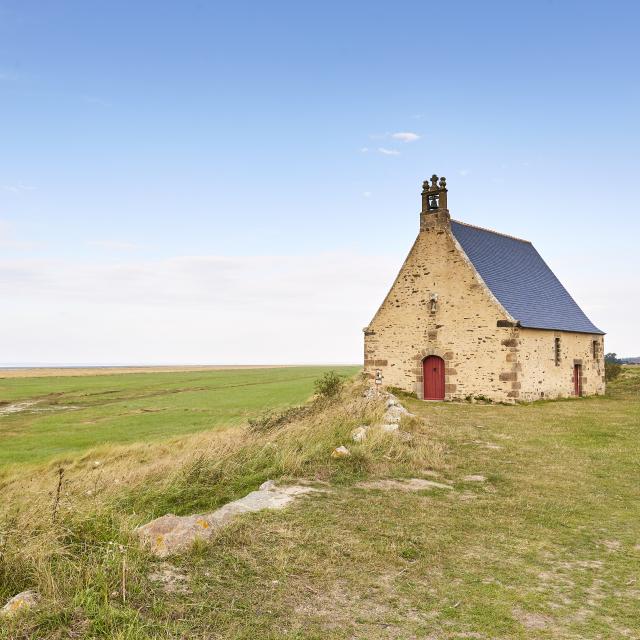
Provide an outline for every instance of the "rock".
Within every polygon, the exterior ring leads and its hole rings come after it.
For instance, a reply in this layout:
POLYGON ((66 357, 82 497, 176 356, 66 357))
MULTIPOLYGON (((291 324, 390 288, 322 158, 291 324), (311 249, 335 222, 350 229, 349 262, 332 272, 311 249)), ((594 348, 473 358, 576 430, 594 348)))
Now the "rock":
POLYGON ((7 617, 11 617, 36 606, 40 600, 40 596, 36 591, 30 590, 26 590, 12 597, 4 606, 0 611, 0 616, 7 617))
POLYGON ((156 556, 165 557, 185 550, 197 540, 206 540, 217 530, 243 513, 255 512, 267 509, 282 509, 298 496, 320 490, 313 487, 294 485, 286 487, 276 487, 268 484, 269 488, 251 492, 242 498, 227 504, 211 513, 188 516, 177 516, 173 514, 167 514, 139 527, 134 531, 140 540, 156 556))
POLYGON ((375 388, 371 387, 367 387, 364 391, 363 393, 363 397, 368 400, 372 400, 377 398, 378 396, 378 390, 375 388))
POLYGON ((471 475, 467 475, 462 479, 466 482, 484 482, 486 481, 486 477, 482 475, 478 474, 473 474, 471 475))
POLYGON ((371 481, 361 482, 355 485, 360 488, 371 489, 393 490, 408 491, 418 491, 428 489, 444 489, 451 490, 452 486, 437 482, 420 478, 412 478, 408 479, 386 479, 371 481))
POLYGON ((405 408, 401 405, 397 404, 388 408, 384 415, 383 420, 386 423, 399 423, 403 416, 410 417, 414 417, 414 414, 411 413, 405 408))
POLYGON ((264 491, 270 491, 276 488, 275 482, 272 480, 268 480, 266 481, 260 485, 259 490, 264 491))
POLYGON ((381 427, 382 431, 387 432, 395 432, 399 430, 399 425, 396 423, 392 423, 388 424, 385 424, 381 425, 381 427))
POLYGON ((336 458, 340 458, 349 457, 351 454, 349 450, 344 446, 339 446, 332 451, 331 457, 336 458))
POLYGON ((399 403, 397 399, 394 395, 390 394, 388 396, 387 403, 387 407, 391 407, 399 405, 399 403))
POLYGON ((366 437, 368 429, 367 426, 360 426, 351 432, 351 437, 354 442, 359 442, 363 441, 366 437))
POLYGON ((395 405, 388 408, 385 414, 384 418, 386 422, 399 422, 402 416, 412 416, 405 408, 400 405, 395 405))

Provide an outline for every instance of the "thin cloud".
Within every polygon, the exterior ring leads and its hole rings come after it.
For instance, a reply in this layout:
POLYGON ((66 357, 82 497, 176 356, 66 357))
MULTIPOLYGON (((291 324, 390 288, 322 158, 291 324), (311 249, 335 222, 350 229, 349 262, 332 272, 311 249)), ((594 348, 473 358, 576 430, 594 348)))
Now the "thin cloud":
POLYGON ((395 156, 400 155, 400 151, 383 147, 378 147, 377 151, 382 154, 384 155, 395 156))
POLYGON ((391 134, 391 138, 407 143, 417 141, 421 136, 413 132, 397 132, 391 134))
POLYGON ((143 245, 138 244, 129 242, 118 241, 102 240, 92 241, 86 243, 90 246, 97 247, 109 250, 123 251, 127 251, 136 250, 143 248, 143 245))
POLYGON ((360 361, 361 355, 362 328, 369 321, 393 277, 401 256, 371 255, 340 252, 300 256, 189 256, 158 260, 124 260, 114 264, 53 260, 0 260, 0 298, 13 301, 3 312, 0 351, 4 362, 54 361, 59 362, 158 362, 274 363, 360 361), (260 321, 256 331, 256 312, 260 321))
POLYGON ((88 104, 96 105, 106 107, 112 107, 111 103, 98 97, 86 95, 81 96, 82 101, 88 104))
POLYGON ((26 250, 33 249, 36 245, 32 243, 20 241, 15 236, 13 224, 9 221, 0 219, 0 247, 5 249, 22 250, 26 250))
POLYGON ((8 192, 11 193, 16 194, 24 192, 27 192, 35 190, 35 187, 26 185, 21 183, 15 184, 6 184, 0 185, 0 191, 8 192))

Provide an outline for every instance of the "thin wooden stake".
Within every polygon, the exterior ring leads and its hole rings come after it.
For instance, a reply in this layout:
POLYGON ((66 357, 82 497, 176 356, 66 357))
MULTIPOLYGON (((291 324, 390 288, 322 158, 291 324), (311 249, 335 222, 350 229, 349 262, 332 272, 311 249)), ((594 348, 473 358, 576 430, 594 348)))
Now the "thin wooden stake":
POLYGON ((63 483, 64 469, 65 468, 61 467, 58 470, 58 482, 53 506, 52 515, 52 521, 55 522, 57 515, 61 494, 62 487, 63 483))

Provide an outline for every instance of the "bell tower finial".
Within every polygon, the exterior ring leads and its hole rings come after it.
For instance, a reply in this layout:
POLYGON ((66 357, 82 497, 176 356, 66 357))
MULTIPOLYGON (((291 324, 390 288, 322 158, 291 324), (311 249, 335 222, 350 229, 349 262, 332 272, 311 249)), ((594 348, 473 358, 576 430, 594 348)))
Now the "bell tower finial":
POLYGON ((449 223, 450 218, 447 206, 447 193, 446 178, 433 174, 431 178, 424 181, 422 187, 422 191, 421 230, 425 230, 443 222, 445 224, 449 223))
POLYGON ((422 199, 422 213, 447 209, 447 197, 446 178, 441 176, 440 180, 437 175, 433 173, 430 184, 428 179, 423 182, 422 199))

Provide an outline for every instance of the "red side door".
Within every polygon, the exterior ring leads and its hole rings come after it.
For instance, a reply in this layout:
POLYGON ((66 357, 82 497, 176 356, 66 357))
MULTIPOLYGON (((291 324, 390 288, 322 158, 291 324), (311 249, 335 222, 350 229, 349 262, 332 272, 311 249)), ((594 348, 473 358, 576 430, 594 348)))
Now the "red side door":
POLYGON ((443 359, 437 356, 428 356, 423 362, 423 374, 424 396, 424 400, 444 400, 445 396, 445 382, 444 363, 443 359))
POLYGON ((574 364, 574 396, 582 396, 582 368, 580 364, 574 364))

